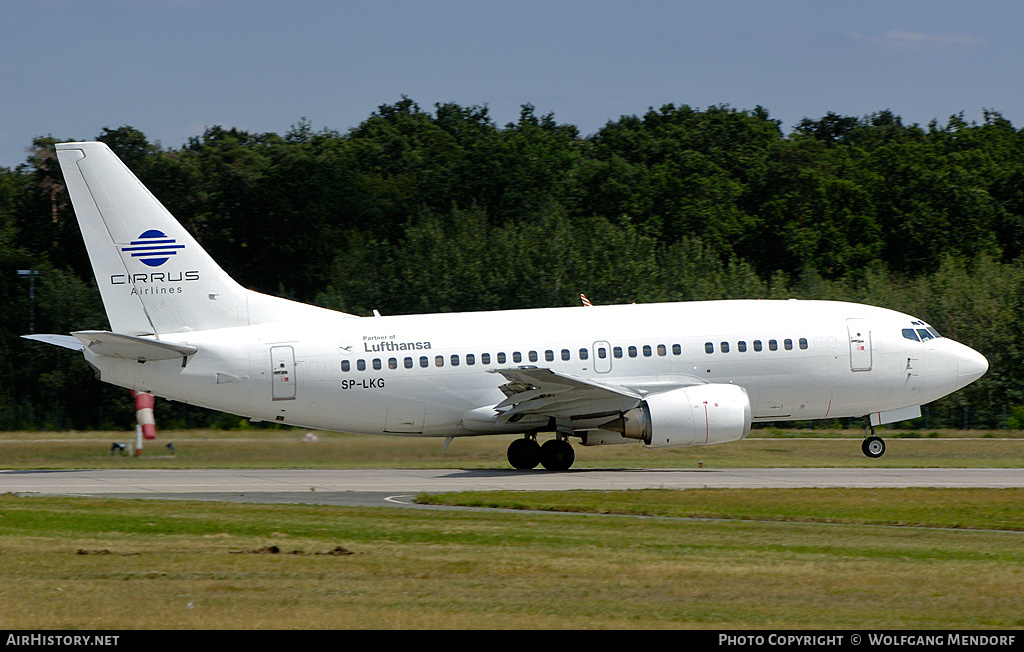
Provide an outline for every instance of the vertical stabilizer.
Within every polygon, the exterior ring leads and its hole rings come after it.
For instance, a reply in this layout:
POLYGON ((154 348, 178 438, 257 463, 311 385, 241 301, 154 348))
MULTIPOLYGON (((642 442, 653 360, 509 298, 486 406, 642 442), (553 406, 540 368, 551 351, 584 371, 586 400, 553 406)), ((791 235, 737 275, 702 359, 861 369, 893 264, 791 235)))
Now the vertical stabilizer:
POLYGON ((67 187, 85 242, 112 330, 126 335, 156 335, 244 325, 248 323, 248 292, 229 277, 153 195, 103 142, 59 143, 56 149, 67 187))

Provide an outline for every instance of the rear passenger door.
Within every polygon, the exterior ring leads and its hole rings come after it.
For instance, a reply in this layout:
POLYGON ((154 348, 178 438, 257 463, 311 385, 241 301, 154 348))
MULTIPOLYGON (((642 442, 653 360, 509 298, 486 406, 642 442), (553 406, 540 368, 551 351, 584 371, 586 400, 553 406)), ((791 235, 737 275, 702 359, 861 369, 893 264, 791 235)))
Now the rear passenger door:
POLYGON ((295 399, 296 395, 295 362, 294 349, 290 346, 275 346, 270 348, 272 371, 272 397, 274 401, 295 399))

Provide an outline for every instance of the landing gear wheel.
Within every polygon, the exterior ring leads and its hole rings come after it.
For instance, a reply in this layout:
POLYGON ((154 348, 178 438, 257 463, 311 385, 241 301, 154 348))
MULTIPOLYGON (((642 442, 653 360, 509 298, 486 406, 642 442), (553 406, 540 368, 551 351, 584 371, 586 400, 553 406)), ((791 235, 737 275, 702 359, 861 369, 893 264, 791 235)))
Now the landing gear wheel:
POLYGON ((862 441, 862 450, 865 455, 871 458, 880 458, 884 453, 886 448, 884 440, 874 435, 871 435, 862 441))
POLYGON ((526 470, 535 468, 541 462, 541 448, 533 438, 525 437, 523 438, 514 440, 509 446, 507 450, 507 459, 514 469, 526 470))
POLYGON ((575 454, 573 448, 567 441, 559 439, 553 439, 544 443, 540 448, 540 460, 545 469, 552 471, 564 471, 570 468, 575 458, 575 454))

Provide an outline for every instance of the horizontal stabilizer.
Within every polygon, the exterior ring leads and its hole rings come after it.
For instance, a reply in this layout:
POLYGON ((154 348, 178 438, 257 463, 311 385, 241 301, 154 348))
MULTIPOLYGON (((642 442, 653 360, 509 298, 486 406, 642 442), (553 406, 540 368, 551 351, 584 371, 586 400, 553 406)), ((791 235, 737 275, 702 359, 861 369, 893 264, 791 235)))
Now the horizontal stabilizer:
POLYGON ((78 338, 68 335, 46 334, 21 335, 21 337, 25 339, 42 342, 78 351, 83 350, 84 344, 78 338))
POLYGON ((175 359, 189 356, 194 354, 198 351, 197 347, 189 345, 164 342, 141 337, 121 334, 104 331, 80 331, 72 333, 84 346, 97 355, 142 361, 175 359))

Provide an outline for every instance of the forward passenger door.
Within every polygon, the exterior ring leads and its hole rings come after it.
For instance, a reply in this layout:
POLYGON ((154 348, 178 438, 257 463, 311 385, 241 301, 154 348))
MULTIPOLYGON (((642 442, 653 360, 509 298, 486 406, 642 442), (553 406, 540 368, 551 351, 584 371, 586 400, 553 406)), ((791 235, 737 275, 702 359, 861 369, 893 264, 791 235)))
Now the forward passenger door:
POLYGON ((868 327, 867 320, 860 318, 848 318, 847 322, 850 350, 850 363, 851 371, 870 371, 872 367, 872 351, 871 332, 868 327))

